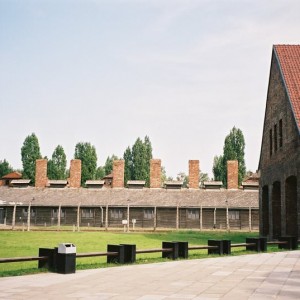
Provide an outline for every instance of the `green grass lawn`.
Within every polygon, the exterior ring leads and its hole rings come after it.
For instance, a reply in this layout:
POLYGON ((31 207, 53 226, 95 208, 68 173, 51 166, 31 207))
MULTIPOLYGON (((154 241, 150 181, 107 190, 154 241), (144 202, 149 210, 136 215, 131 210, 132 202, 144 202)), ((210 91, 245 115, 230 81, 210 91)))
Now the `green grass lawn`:
MULTIPOLYGON (((29 232, 11 231, 0 231, 0 257, 15 257, 38 256, 38 248, 52 248, 57 247, 59 243, 64 243, 69 242, 75 244, 77 249, 77 253, 88 252, 101 252, 107 250, 107 244, 119 244, 126 243, 135 244, 138 250, 154 248, 160 248, 163 241, 188 241, 190 245, 207 245, 207 239, 228 239, 235 243, 245 242, 246 237, 253 237, 258 236, 258 233, 232 232, 231 233, 214 231, 207 232, 187 231, 162 232, 158 233, 132 233, 98 232, 61 232, 33 231, 29 232)), ((5 263, 0 264, 0 276, 14 275, 37 272, 37 261, 31 262, 5 263)), ((106 261, 106 257, 93 257, 91 258, 77 258, 77 269, 103 267, 107 266, 106 261)), ((152 254, 141 254, 137 255, 137 263, 145 263, 161 261, 161 253, 154 253, 152 254)), ((189 253, 189 258, 194 258, 207 257, 207 250, 196 250, 189 253)), ((246 253, 245 249, 236 248, 232 249, 233 254, 246 253)))

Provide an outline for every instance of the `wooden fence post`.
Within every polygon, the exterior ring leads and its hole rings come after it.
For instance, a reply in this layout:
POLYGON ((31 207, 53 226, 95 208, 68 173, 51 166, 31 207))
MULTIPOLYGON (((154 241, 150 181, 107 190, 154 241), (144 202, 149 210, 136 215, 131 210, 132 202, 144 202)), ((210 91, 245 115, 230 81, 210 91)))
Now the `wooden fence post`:
POLYGON ((228 204, 226 207, 226 225, 227 231, 230 231, 229 217, 228 208, 228 204))
POLYGON ((251 207, 249 207, 249 232, 253 231, 252 230, 252 214, 251 207))
POLYGON ((200 211, 200 231, 202 231, 203 227, 203 215, 202 206, 201 204, 200 211))
POLYGON ((80 229, 80 203, 78 204, 77 213, 77 230, 79 233, 80 229))
POLYGON ((30 224, 31 210, 31 202, 30 202, 28 207, 27 216, 27 231, 30 231, 30 224))
POLYGON ((58 212, 57 217, 58 218, 57 222, 57 226, 58 228, 56 229, 60 230, 61 222, 61 204, 59 204, 58 212))
POLYGON ((108 230, 108 205, 106 205, 105 218, 105 230, 108 230))
POLYGON ((13 209, 12 224, 12 230, 14 230, 15 226, 16 212, 16 204, 15 204, 13 209))
POLYGON ((179 207, 177 204, 176 211, 176 230, 180 229, 179 228, 179 207))
POLYGON ((156 231, 157 223, 157 209, 155 205, 154 210, 154 231, 156 231))
POLYGON ((214 209, 214 220, 213 223, 214 221, 213 229, 217 228, 216 227, 216 206, 214 209))

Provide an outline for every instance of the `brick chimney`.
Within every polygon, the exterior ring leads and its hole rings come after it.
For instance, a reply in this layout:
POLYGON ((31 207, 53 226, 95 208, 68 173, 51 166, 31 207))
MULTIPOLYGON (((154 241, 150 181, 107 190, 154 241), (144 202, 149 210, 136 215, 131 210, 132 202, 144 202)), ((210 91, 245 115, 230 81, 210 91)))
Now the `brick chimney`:
POLYGON ((37 159, 36 162, 35 181, 35 187, 41 188, 46 187, 48 181, 47 174, 47 159, 37 159))
POLYGON ((199 189, 199 160, 189 160, 189 188, 194 189, 199 189))
POLYGON ((124 175, 125 161, 123 160, 114 160, 113 163, 113 178, 112 187, 115 188, 124 188, 124 175))
POLYGON ((161 183, 161 160, 159 159, 151 159, 150 162, 150 188, 161 188, 162 184, 161 183))
POLYGON ((227 189, 238 189, 238 161, 236 160, 230 160, 232 161, 227 161, 227 189))
POLYGON ((69 185, 69 187, 74 188, 79 188, 81 185, 81 160, 79 159, 72 159, 70 163, 70 178, 68 179, 69 185))

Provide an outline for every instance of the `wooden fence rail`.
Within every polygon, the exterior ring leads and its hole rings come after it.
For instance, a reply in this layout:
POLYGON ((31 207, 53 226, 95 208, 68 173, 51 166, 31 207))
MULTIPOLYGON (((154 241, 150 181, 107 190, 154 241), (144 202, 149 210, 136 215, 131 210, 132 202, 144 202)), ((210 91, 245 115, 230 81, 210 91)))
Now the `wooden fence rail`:
POLYGON ((38 256, 36 257, 22 257, 6 258, 0 258, 0 263, 19 262, 30 261, 39 261, 48 260, 48 257, 46 256, 38 256))
MULTIPOLYGON (((267 242, 265 238, 247 238, 245 243, 241 243, 231 244, 231 242, 227 240, 209 240, 207 245, 202 245, 188 246, 188 242, 162 242, 163 246, 162 248, 147 249, 136 250, 136 245, 108 245, 108 251, 104 252, 78 253, 73 253, 75 267, 76 269, 76 258, 106 256, 108 262, 130 263, 135 262, 135 254, 157 253, 161 252, 163 256, 167 258, 176 259, 179 257, 184 258, 188 258, 188 250, 208 250, 208 254, 230 254, 231 248, 244 247, 248 250, 259 252, 267 251, 267 245, 278 245, 279 248, 290 249, 290 250, 297 249, 300 241, 293 237, 283 237, 276 241, 271 241, 267 242), (125 252, 124 247, 129 247, 125 252), (122 255, 123 259, 119 259, 122 255)), ((24 262, 29 261, 39 261, 39 266, 47 266, 50 270, 59 260, 57 257, 57 249, 45 249, 41 248, 40 250, 47 250, 47 257, 44 252, 41 252, 39 256, 25 257, 0 258, 0 263, 24 262)))

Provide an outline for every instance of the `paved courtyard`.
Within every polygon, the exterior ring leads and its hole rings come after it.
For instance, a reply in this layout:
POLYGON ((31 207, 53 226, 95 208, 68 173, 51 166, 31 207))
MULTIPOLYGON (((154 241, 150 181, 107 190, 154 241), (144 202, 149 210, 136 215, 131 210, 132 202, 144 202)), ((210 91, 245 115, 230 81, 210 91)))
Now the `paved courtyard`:
POLYGON ((193 260, 174 261, 144 265, 135 265, 91 270, 79 271, 75 274, 64 275, 51 273, 14 277, 0 278, 0 299, 123 299, 155 300, 166 299, 240 299, 300 299, 300 251, 292 251, 288 252, 267 253, 238 256, 234 256, 193 260))

